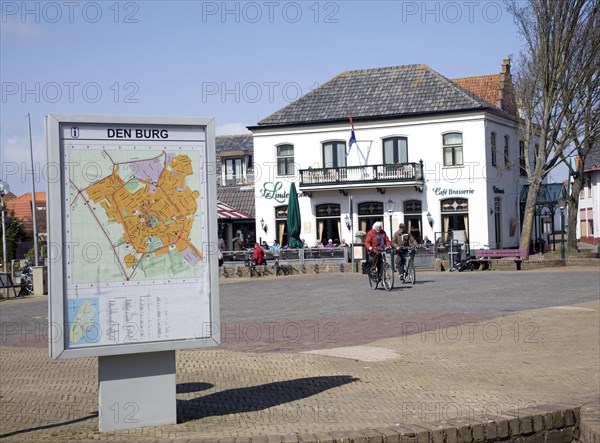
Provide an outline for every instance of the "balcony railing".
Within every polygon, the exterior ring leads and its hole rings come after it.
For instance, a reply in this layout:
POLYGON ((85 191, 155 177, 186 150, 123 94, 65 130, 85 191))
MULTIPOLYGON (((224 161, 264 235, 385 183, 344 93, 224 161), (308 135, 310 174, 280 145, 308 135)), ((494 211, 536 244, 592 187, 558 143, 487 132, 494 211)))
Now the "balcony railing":
POLYGON ((421 161, 417 163, 384 164, 361 166, 352 166, 336 168, 322 168, 300 169, 300 189, 306 189, 310 188, 317 189, 320 187, 330 186, 341 187, 351 185, 359 188, 362 183, 371 186, 379 186, 387 184, 403 184, 410 185, 423 184, 423 165, 421 161))

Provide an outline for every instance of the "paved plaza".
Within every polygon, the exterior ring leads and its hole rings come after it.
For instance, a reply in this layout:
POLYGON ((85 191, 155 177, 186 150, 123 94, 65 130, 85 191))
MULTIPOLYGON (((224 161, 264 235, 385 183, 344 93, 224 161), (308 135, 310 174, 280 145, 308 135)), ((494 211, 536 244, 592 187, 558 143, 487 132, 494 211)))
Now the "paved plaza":
MULTIPOLYGON (((418 430, 431 432, 450 427, 473 426, 471 440, 476 441, 476 424, 527 416, 543 416, 549 412, 574 408, 593 423, 597 419, 600 388, 600 282, 597 268, 574 267, 535 271, 447 273, 420 272, 416 286, 399 286, 390 292, 370 290, 365 276, 356 274, 321 274, 225 281, 221 286, 221 328, 223 344, 218 348, 177 352, 177 424, 106 433, 98 432, 98 396, 97 359, 50 360, 45 339, 47 297, 10 300, 0 303, 0 437, 8 441, 61 440, 94 441, 341 441, 398 441, 397 433, 413 431, 417 442, 418 430)), ((117 420, 136 420, 136 406, 115 404, 108 412, 117 420)), ((446 434, 439 441, 453 441, 446 434)), ((494 432, 501 438, 499 425, 494 432)))

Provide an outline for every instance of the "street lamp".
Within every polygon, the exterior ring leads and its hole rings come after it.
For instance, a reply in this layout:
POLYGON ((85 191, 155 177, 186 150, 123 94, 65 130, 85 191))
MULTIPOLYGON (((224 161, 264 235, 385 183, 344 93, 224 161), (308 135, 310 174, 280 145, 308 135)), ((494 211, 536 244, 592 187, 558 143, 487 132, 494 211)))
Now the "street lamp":
POLYGON ((345 219, 345 224, 348 230, 350 230, 352 226, 351 223, 349 216, 346 214, 345 218, 344 221, 345 219))
MULTIPOLYGON (((6 213, 5 196, 10 192, 10 187, 7 182, 0 181, 0 207, 1 213, 2 235, 3 257, 3 271, 8 274, 8 267, 6 233, 6 213)), ((8 299, 8 287, 5 292, 8 299)))
POLYGON ((266 235, 268 231, 268 226, 265 222, 263 218, 261 218, 260 225, 261 223, 261 227, 265 233, 266 235))
MULTIPOLYGON (((386 206, 389 217, 390 230, 390 234, 393 234, 392 217, 395 207, 395 203, 391 198, 386 202, 386 206)), ((392 272, 395 272, 395 267, 394 263, 395 261, 393 257, 393 252, 392 253, 391 262, 392 268, 392 272)), ((392 250, 393 251, 393 247, 392 250)))
POLYGON ((558 200, 558 205, 560 209, 561 213, 561 259, 564 260, 565 258, 564 237, 564 210, 566 206, 566 199, 565 197, 561 195, 558 200))
POLYGON ((428 223, 429 224, 431 228, 433 228, 434 222, 434 220, 432 216, 429 211, 428 211, 427 215, 426 215, 428 223))

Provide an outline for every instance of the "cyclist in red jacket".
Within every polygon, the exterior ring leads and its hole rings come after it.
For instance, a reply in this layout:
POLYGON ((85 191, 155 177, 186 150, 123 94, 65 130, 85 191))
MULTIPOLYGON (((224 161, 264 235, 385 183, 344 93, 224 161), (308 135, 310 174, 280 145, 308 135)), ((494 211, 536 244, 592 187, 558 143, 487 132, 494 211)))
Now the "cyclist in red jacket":
POLYGON ((369 254, 371 262, 371 270, 380 269, 381 254, 384 249, 391 246, 391 243, 387 235, 384 230, 381 222, 375 222, 372 229, 367 234, 365 241, 365 246, 369 254))

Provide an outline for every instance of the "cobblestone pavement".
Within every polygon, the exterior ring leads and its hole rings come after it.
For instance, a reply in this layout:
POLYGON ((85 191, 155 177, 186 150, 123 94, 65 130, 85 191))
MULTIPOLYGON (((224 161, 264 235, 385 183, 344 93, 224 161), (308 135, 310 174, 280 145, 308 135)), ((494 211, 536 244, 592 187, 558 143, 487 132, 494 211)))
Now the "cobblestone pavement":
MULTIPOLYGON (((363 276, 348 275, 347 282, 353 289, 342 288, 333 277, 319 275, 291 280, 300 299, 287 303, 280 316, 276 315, 283 279, 244 282, 244 293, 236 289, 237 283, 222 285, 223 328, 228 328, 221 348, 177 352, 178 424, 106 433, 98 433, 97 359, 52 360, 34 327, 23 337, 6 318, 7 313, 29 311, 20 321, 42 316, 35 310, 36 299, 14 300, 0 304, 0 318, 3 330, 0 352, 0 436, 9 441, 55 440, 178 441, 279 436, 272 441, 295 440, 298 435, 332 435, 351 436, 360 431, 444 426, 485 421, 494 418, 564 406, 597 405, 600 393, 600 307, 598 269, 570 269, 513 273, 423 274, 423 284, 386 293, 367 289, 363 276), (343 304, 338 293, 343 290, 343 304)), ((117 405, 108 412, 117 420, 136 420, 135 405, 117 405)))

